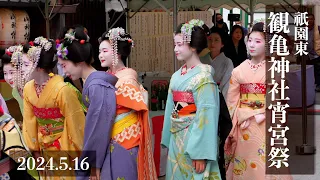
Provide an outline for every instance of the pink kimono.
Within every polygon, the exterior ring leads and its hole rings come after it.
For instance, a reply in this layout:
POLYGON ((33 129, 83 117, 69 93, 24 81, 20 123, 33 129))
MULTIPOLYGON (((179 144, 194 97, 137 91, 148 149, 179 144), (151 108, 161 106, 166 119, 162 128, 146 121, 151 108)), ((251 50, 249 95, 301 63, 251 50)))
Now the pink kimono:
POLYGON ((249 60, 246 60, 233 70, 230 82, 227 99, 227 103, 233 123, 233 128, 230 133, 229 137, 226 141, 225 147, 226 169, 226 180, 247 180, 252 179, 256 180, 275 179, 277 180, 282 179, 292 179, 291 176, 284 175, 278 176, 266 176, 265 172, 266 168, 266 150, 265 146, 266 126, 265 120, 266 98, 266 70, 265 61, 255 65, 249 60))

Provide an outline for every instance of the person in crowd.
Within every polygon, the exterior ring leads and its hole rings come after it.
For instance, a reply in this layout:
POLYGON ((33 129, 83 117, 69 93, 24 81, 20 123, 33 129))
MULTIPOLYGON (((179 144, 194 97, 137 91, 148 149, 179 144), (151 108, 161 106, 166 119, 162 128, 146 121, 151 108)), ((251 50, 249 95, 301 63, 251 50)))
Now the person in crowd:
POLYGON ((210 56, 212 60, 210 64, 211 64, 215 71, 213 79, 219 86, 219 88, 223 95, 226 100, 227 98, 227 94, 229 86, 229 81, 231 77, 231 73, 233 69, 233 64, 231 60, 224 54, 224 42, 222 38, 223 36, 220 31, 216 28, 213 28, 210 35, 211 43, 211 51, 210 56))
POLYGON ((214 25, 210 30, 211 32, 213 28, 214 27, 218 28, 218 29, 221 33, 223 35, 223 39, 227 38, 228 37, 229 29, 226 23, 224 22, 222 14, 218 13, 216 13, 216 14, 212 16, 212 21, 214 25))
POLYGON ((236 67, 242 63, 243 61, 247 59, 247 49, 246 45, 244 41, 244 34, 243 29, 242 27, 238 25, 234 25, 232 28, 230 35, 224 47, 224 52, 226 56, 232 60, 234 67, 236 67))

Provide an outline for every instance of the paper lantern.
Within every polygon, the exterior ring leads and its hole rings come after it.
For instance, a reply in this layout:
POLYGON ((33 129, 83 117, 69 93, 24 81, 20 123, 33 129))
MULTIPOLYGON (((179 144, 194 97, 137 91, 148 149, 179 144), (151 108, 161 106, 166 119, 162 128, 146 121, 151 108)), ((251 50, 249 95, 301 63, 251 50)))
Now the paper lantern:
POLYGON ((14 13, 10 9, 0 8, 1 25, 0 38, 0 48, 6 48, 10 46, 14 45, 15 41, 15 17, 14 13))
POLYGON ((28 42, 29 41, 30 33, 30 20, 29 16, 26 11, 20 10, 13 10, 13 12, 15 16, 16 21, 15 38, 15 43, 18 44, 24 44, 28 42))

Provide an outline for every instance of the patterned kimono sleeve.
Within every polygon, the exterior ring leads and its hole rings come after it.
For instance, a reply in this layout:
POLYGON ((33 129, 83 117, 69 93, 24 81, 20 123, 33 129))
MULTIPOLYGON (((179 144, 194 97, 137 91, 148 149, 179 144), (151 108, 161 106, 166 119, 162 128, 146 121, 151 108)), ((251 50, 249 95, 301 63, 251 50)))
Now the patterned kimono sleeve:
POLYGON ((60 141, 61 145, 61 150, 68 151, 69 155, 73 158, 80 156, 80 152, 82 149, 83 144, 84 130, 85 118, 84 113, 79 101, 76 93, 73 89, 68 86, 63 86, 57 96, 57 104, 62 113, 65 118, 64 123, 64 129, 62 133, 60 141))
POLYGON ((24 103, 23 116, 23 125, 22 132, 24 140, 28 148, 32 151, 39 151, 40 149, 38 139, 38 133, 37 128, 38 130, 38 124, 36 118, 34 114, 32 105, 29 101, 28 96, 28 88, 30 88, 29 84, 28 83, 25 87, 23 92, 24 96, 23 103, 24 103))
POLYGON ((171 134, 170 130, 171 126, 171 119, 170 119, 172 111, 173 111, 174 105, 172 92, 170 86, 171 88, 171 84, 169 87, 167 99, 165 110, 164 121, 161 144, 169 148, 169 146, 171 134))
POLYGON ((203 159, 208 160, 217 161, 218 151, 218 125, 220 104, 219 97, 219 92, 218 87, 213 81, 212 77, 210 76, 203 79, 204 82, 197 86, 193 91, 193 95, 195 100, 195 104, 197 108, 196 115, 193 123, 185 153, 190 156, 190 158, 194 160, 199 159, 203 159))
POLYGON ((89 108, 87 112, 85 128, 84 146, 82 156, 81 154, 81 158, 89 157, 86 161, 93 167, 97 168, 101 168, 105 159, 106 155, 108 151, 107 149, 109 145, 111 138, 111 132, 116 114, 116 99, 115 90, 101 85, 91 85, 88 90, 88 96, 85 97, 90 102, 89 108))
POLYGON ((9 113, 6 103, 1 94, 0 95, 0 105, 5 113, 9 113))
POLYGON ((237 79, 237 71, 233 70, 232 73, 230 80, 230 84, 229 86, 227 98, 226 102, 229 110, 230 116, 233 119, 234 114, 235 110, 237 107, 239 103, 240 97, 240 84, 237 79))

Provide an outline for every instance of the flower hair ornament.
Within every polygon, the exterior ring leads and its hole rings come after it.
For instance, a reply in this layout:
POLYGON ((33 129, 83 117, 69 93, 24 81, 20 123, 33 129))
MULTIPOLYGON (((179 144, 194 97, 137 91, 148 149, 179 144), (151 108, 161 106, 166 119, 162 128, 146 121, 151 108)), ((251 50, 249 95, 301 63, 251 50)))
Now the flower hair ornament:
POLYGON ((51 49, 52 45, 52 43, 47 39, 41 36, 39 37, 38 37, 34 40, 34 44, 35 43, 41 46, 41 49, 42 47, 45 51, 49 51, 51 49))
POLYGON ((57 43, 56 47, 57 45, 57 53, 56 55, 60 58, 65 60, 69 59, 67 57, 68 53, 67 46, 63 46, 65 45, 63 43, 59 44, 57 43))
POLYGON ((7 51, 11 53, 11 62, 14 66, 18 67, 16 66, 22 65, 22 55, 23 47, 20 45, 16 45, 18 46, 12 46, 8 48, 10 49, 11 47, 11 50, 7 51))
POLYGON ((191 38, 192 32, 194 29, 192 29, 196 26, 198 26, 202 28, 202 27, 204 24, 205 23, 201 20, 197 19, 193 19, 188 22, 184 23, 181 28, 181 32, 183 36, 183 41, 189 43, 191 42, 191 38))
POLYGON ((11 61, 10 61, 14 67, 17 71, 14 76, 15 83, 14 84, 15 87, 22 87, 22 85, 24 81, 22 77, 22 63, 23 65, 22 57, 22 53, 23 49, 22 45, 15 45, 17 46, 12 46, 7 49, 6 50, 6 54, 10 56, 11 56, 11 61))
POLYGON ((39 61, 42 48, 38 46, 33 46, 31 47, 30 47, 27 53, 27 55, 30 61, 36 66, 37 66, 38 62, 39 61))
POLYGON ((75 31, 72 29, 70 29, 65 35, 63 44, 61 43, 59 39, 56 40, 56 44, 57 54, 56 54, 59 58, 67 60, 68 51, 67 49, 68 45, 69 45, 75 40, 80 42, 80 44, 86 44, 84 43, 89 42, 89 37, 86 33, 87 37, 87 39, 85 40, 80 40, 75 38, 75 31))
POLYGON ((33 63, 31 68, 29 72, 26 72, 25 79, 28 79, 33 71, 35 70, 38 64, 40 57, 42 49, 40 46, 31 46, 28 51, 27 54, 28 59, 33 63))
POLYGON ((132 44, 131 45, 133 48, 134 46, 134 41, 130 38, 126 37, 124 38, 120 36, 123 36, 128 35, 123 28, 118 27, 116 28, 110 29, 108 33, 107 33, 105 37, 109 38, 109 40, 113 50, 113 58, 112 65, 115 66, 118 64, 118 41, 127 41, 132 44))

